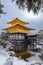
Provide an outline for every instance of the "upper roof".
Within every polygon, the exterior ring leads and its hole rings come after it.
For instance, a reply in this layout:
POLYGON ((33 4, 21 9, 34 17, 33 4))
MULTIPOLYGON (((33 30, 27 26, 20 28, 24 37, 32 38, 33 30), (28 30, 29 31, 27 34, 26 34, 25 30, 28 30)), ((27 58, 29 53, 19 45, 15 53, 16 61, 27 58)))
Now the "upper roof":
POLYGON ((12 22, 7 22, 7 24, 10 24, 12 26, 18 24, 22 25, 23 26, 27 24, 29 24, 29 23, 22 21, 17 18, 11 21, 12 22))

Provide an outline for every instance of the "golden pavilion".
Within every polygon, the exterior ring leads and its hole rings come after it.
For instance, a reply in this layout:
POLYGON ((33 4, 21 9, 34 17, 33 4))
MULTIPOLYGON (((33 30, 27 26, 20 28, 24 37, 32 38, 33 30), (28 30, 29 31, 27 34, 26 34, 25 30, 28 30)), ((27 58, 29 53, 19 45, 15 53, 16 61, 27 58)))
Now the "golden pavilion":
POLYGON ((14 51, 17 52, 26 51, 27 50, 27 46, 26 35, 29 34, 30 31, 35 29, 30 28, 27 28, 26 25, 29 24, 29 23, 22 21, 17 18, 13 20, 13 21, 6 23, 10 25, 10 27, 3 29, 6 31, 10 33, 10 40, 14 46, 14 51))

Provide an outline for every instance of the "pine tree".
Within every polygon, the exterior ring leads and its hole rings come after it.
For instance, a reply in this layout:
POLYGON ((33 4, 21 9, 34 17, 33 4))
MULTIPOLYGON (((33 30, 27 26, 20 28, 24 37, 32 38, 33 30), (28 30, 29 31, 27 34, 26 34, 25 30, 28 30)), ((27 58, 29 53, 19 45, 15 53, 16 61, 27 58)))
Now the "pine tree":
POLYGON ((8 32, 4 33, 6 32, 2 32, 1 35, 1 42, 4 48, 5 46, 6 48, 7 43, 6 45, 6 41, 9 41, 10 37, 9 39, 9 33, 8 32))
POLYGON ((11 1, 16 1, 16 5, 17 4, 19 8, 24 9, 26 8, 28 12, 32 10, 34 13, 38 13, 39 12, 41 8, 41 4, 43 4, 42 1, 43 0, 13 0, 11 1))
MULTIPOLYGON (((20 9, 27 9, 28 12, 32 10, 34 13, 39 13, 39 12, 42 7, 42 12, 43 10, 43 0, 12 0, 12 2, 15 1, 17 5, 20 9)), ((3 11, 3 7, 4 7, 1 3, 0 1, 0 14, 1 14, 5 13, 3 11)))
POLYGON ((0 2, 0 17, 1 15, 1 14, 5 14, 4 10, 3 12, 4 5, 1 4, 1 0, 0 2))

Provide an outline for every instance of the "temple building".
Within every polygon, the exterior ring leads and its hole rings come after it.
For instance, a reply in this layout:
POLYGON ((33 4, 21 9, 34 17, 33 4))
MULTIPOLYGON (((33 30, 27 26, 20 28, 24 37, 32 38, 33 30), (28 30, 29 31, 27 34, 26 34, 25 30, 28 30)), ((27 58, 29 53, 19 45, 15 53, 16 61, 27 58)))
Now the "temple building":
POLYGON ((22 21, 17 18, 13 20, 13 21, 6 23, 10 25, 10 27, 3 29, 6 31, 10 33, 10 37, 11 39, 10 40, 14 46, 14 51, 16 52, 20 52, 28 50, 27 49, 27 42, 26 38, 27 40, 26 35, 30 33, 31 30, 35 30, 31 28, 27 28, 26 25, 29 24, 29 23, 22 21))

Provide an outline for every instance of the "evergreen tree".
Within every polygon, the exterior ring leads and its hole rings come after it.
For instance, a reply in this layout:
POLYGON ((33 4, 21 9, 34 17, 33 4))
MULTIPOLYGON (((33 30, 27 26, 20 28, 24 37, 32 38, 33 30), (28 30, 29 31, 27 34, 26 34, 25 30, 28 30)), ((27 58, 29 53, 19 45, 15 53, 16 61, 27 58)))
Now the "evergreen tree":
POLYGON ((16 5, 17 4, 19 8, 24 9, 26 8, 28 12, 32 10, 34 13, 38 13, 42 7, 43 3, 43 0, 13 0, 11 1, 16 1, 16 5))
MULTIPOLYGON (((28 12, 32 10, 34 13, 38 13, 42 7, 43 10, 43 0, 12 0, 12 2, 15 1, 18 7, 22 9, 25 9, 26 8, 28 12)), ((3 14, 3 8, 2 10, 3 6, 0 2, 0 14, 3 14)))
POLYGON ((6 47, 7 43, 6 45, 6 41, 9 41, 10 37, 9 38, 9 33, 7 31, 6 33, 2 32, 1 37, 1 44, 4 46, 2 47, 6 47))
POLYGON ((1 14, 5 14, 4 10, 3 12, 4 5, 1 4, 1 0, 0 2, 0 17, 1 15, 1 14))

